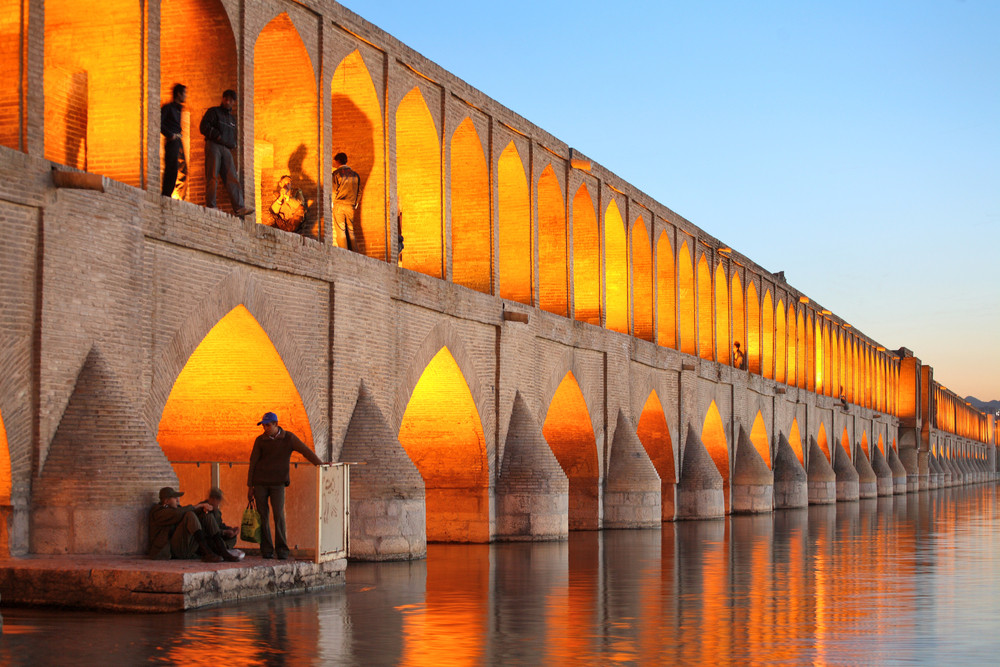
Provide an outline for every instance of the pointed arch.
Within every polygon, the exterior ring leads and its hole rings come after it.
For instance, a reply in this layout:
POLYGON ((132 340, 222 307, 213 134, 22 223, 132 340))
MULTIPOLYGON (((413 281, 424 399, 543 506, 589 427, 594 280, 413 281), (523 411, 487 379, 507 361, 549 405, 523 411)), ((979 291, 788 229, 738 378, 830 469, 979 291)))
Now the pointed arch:
POLYGON ((569 316, 568 269, 566 210, 561 186, 552 164, 548 164, 543 170, 537 184, 539 251, 538 267, 539 273, 539 305, 542 309, 565 317, 569 316))
POLYGON ((170 462, 206 460, 247 461, 254 440, 259 433, 257 423, 264 412, 277 412, 281 426, 298 435, 307 446, 313 447, 312 429, 301 396, 278 351, 265 331, 245 306, 239 305, 230 311, 211 328, 191 354, 172 386, 159 421, 157 440, 170 462), (206 404, 225 406, 225 410, 205 410, 206 404))
POLYGON ((680 325, 680 348, 682 352, 692 355, 698 355, 696 332, 696 305, 694 276, 691 252, 686 241, 683 241, 678 257, 679 265, 678 272, 679 313, 680 325))
POLYGON ((832 462, 831 449, 830 451, 826 430, 824 424, 821 422, 819 426, 817 438, 817 443, 820 449, 825 455, 830 462, 832 462))
POLYGON ((705 254, 703 252, 699 258, 697 271, 698 289, 697 297, 698 325, 698 354, 702 359, 714 360, 713 333, 713 300, 712 277, 705 254))
POLYGON ((761 331, 762 345, 762 373, 765 378, 774 378, 774 309, 771 294, 769 288, 765 292, 762 309, 761 331))
POLYGON ((9 445, 3 419, 2 411, 0 411, 0 505, 6 505, 10 504, 12 485, 12 475, 9 450, 9 445))
POLYGON ((762 414, 759 410, 755 416, 750 435, 750 440, 766 465, 771 468, 773 463, 770 448, 770 440, 762 414))
POLYGON ((662 405, 657 393, 654 389, 649 395, 643 407, 637 429, 637 435, 661 479, 661 494, 663 509, 662 517, 666 520, 672 519, 674 511, 673 502, 673 490, 677 480, 676 476, 674 452, 671 436, 662 405))
POLYGON ((801 309, 797 315, 798 330, 797 335, 798 346, 797 351, 798 379, 797 385, 802 388, 808 387, 808 357, 809 357, 807 329, 807 316, 801 309))
POLYGON ((885 445, 885 441, 882 433, 880 432, 877 439, 877 445, 880 452, 885 456, 886 454, 885 445))
POLYGON ((841 445, 849 460, 853 460, 851 448, 851 444, 849 435, 848 431, 846 427, 844 427, 841 438, 841 445))
POLYGON ((752 373, 761 374, 762 365, 761 358, 762 341, 761 336, 760 306, 757 291, 754 283, 751 279, 747 284, 746 295, 746 307, 748 368, 752 373))
POLYGON ((641 214, 632 225, 631 234, 632 291, 633 315, 633 329, 635 337, 653 342, 653 274, 652 248, 649 234, 641 214))
MULTIPOLYGON (((731 281, 731 302, 730 306, 732 326, 733 343, 740 342, 744 355, 748 355, 748 350, 745 329, 745 324, 746 320, 745 316, 743 290, 741 281, 737 270, 733 268, 731 281)), ((749 369, 749 362, 747 366, 749 369)))
POLYGON ((779 300, 776 308, 775 337, 775 380, 782 383, 786 383, 786 370, 785 366, 786 358, 786 315, 783 300, 779 300))
POLYGON ((605 323, 606 328, 625 334, 629 333, 629 289, 627 243, 625 224, 616 202, 612 199, 605 210, 604 219, 606 316, 605 323))
POLYGON ((471 118, 466 117, 457 127, 451 138, 450 155, 452 278, 455 283, 486 294, 492 293, 492 227, 490 209, 490 192, 489 171, 480 137, 471 118))
POLYGON ((800 464, 805 465, 802 440, 798 424, 797 419, 793 419, 789 432, 788 441, 800 464))
POLYGON ((574 530, 592 530, 600 528, 600 471, 596 441, 587 404, 574 375, 571 370, 564 376, 550 402, 543 426, 543 434, 569 480, 569 529, 574 530))
MULTIPOLYGON (((306 200, 315 202, 317 198, 320 162, 318 128, 319 109, 316 77, 310 56, 298 31, 287 13, 283 12, 270 21, 259 34, 254 45, 254 176, 257 223, 271 222, 265 216, 270 204, 276 196, 278 182, 283 175, 290 174, 294 187, 301 189, 306 200), (297 76, 289 76, 289 72, 295 72, 297 76)), ((314 228, 317 218, 317 206, 309 206, 301 229, 313 236, 319 236, 314 228)))
POLYGON ((532 283, 533 247, 529 188, 522 159, 512 139, 502 152, 498 162, 498 252, 499 256, 498 291, 500 297, 532 305, 532 283))
MULTIPOLYGON (((389 256, 385 207, 386 178, 385 161, 385 145, 382 106, 373 81, 360 52, 355 49, 338 64, 331 81, 332 146, 335 153, 346 152, 351 168, 359 174, 363 187, 363 192, 354 223, 358 249, 367 256, 387 261, 389 256)), ((331 243, 336 243, 335 235, 331 235, 331 243)))
POLYGON ((436 126, 419 87, 415 85, 401 101, 395 112, 396 162, 396 188, 404 245, 402 256, 402 267, 438 278, 444 278, 443 233, 441 190, 441 161, 439 136, 436 126))
POLYGON ((805 331, 806 361, 806 365, 804 368, 806 381, 805 388, 810 391, 815 391, 816 352, 817 353, 814 323, 811 314, 806 313, 803 318, 803 323, 805 331))
POLYGON ((871 461, 871 454, 869 450, 868 440, 866 431, 863 431, 861 437, 861 443, 860 441, 861 448, 865 456, 871 461))
POLYGON ((657 341, 660 346, 677 348, 676 331, 677 322, 676 315, 674 257, 669 237, 665 231, 659 235, 656 248, 657 276, 657 341))
POLYGON ((802 375, 797 376, 797 370, 801 375, 801 368, 797 369, 797 363, 798 359, 797 355, 798 345, 797 333, 801 332, 801 313, 797 314, 795 306, 792 302, 788 304, 786 326, 787 330, 786 361, 786 372, 787 384, 791 386, 798 386, 799 379, 802 375))
POLYGON ((486 542, 490 541, 489 467, 484 430, 468 383, 448 347, 444 345, 425 367, 411 395, 400 424, 398 439, 420 472, 425 485, 427 538, 429 542, 486 542))
POLYGON ((729 317, 730 309, 728 290, 729 286, 724 267, 721 262, 716 266, 715 277, 715 295, 714 302, 716 339, 715 343, 719 362, 728 365, 732 365, 732 359, 729 329, 730 325, 729 317))
POLYGON ((728 441, 723 424, 722 419, 715 401, 711 401, 703 423, 701 439, 722 477, 726 511, 729 512, 729 500, 730 462, 728 441))
POLYGON ((601 322, 600 275, 600 236, 594 203, 586 184, 581 184, 574 196, 572 205, 573 239, 573 271, 575 319, 581 321, 600 326, 601 322))
POLYGON ((825 332, 823 328, 821 318, 817 318, 815 322, 815 347, 816 351, 815 358, 815 390, 817 394, 825 394, 825 384, 826 380, 825 373, 825 332))

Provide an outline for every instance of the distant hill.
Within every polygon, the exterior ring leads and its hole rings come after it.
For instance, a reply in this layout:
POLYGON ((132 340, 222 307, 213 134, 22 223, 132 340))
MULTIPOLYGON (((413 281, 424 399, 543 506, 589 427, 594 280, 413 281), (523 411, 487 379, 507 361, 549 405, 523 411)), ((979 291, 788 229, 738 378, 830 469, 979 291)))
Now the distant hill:
POLYGON ((965 400, 981 411, 988 413, 996 414, 1000 409, 1000 400, 984 401, 972 396, 967 396, 965 400))

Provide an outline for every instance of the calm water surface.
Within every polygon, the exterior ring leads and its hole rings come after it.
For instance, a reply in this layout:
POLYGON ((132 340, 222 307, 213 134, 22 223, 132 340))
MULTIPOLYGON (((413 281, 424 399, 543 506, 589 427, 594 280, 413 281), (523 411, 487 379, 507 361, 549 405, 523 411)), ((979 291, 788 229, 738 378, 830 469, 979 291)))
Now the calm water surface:
POLYGON ((168 615, 109 614, 4 608, 0 663, 13 665, 70 664, 356 664, 360 665, 533 664, 997 664, 1000 660, 1000 523, 996 486, 984 485, 726 520, 665 524, 661 530, 575 533, 564 543, 475 545, 431 545, 426 562, 349 565, 347 586, 340 590, 168 615))

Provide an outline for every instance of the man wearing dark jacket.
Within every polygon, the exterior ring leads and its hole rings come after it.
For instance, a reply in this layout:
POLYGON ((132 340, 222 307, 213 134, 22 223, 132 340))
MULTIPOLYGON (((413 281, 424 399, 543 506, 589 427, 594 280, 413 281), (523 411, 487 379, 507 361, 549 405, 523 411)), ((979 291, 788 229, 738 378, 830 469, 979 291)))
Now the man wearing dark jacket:
POLYGON ((253 499, 262 522, 261 554, 263 558, 287 559, 291 553, 287 544, 284 509, 285 489, 290 483, 289 469, 291 453, 298 452, 315 465, 324 465, 320 458, 294 434, 279 427, 276 413, 266 412, 258 425, 263 427, 263 432, 254 442, 249 464, 248 481, 248 500, 253 499), (271 537, 268 501, 274 514, 274 541, 271 537))
POLYGON ((200 124, 200 131, 205 136, 206 206, 210 208, 216 208, 216 182, 220 172, 228 192, 236 215, 243 218, 255 210, 245 206, 232 151, 237 146, 237 128, 236 119, 232 112, 237 103, 235 90, 225 90, 221 105, 207 110, 200 124))
POLYGON ((185 199, 187 180, 187 166, 182 137, 182 128, 181 123, 183 108, 186 101, 186 87, 179 83, 173 86, 171 102, 161 107, 161 133, 165 137, 163 178, 161 188, 161 194, 171 198, 176 191, 177 199, 185 199))
POLYGON ((169 487, 162 487, 159 493, 159 502, 150 509, 149 530, 150 546, 148 554, 151 558, 159 560, 196 558, 200 553, 204 562, 239 561, 241 557, 228 551, 222 539, 218 525, 211 514, 212 506, 207 503, 180 507, 178 498, 184 494, 169 487))

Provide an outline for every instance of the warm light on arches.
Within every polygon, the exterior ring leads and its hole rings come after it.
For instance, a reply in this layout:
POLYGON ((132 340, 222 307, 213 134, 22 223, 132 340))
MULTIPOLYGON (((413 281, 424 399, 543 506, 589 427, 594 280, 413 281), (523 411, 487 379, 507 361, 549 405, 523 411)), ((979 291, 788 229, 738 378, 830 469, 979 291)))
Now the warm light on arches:
POLYGON ((586 184, 582 184, 574 196, 572 205, 573 235, 573 266, 575 319, 599 326, 601 322, 600 289, 600 236, 594 204, 586 184))
POLYGON ((532 266, 533 262, 530 202, 528 185, 523 162, 515 145, 512 140, 503 151, 498 161, 498 210, 499 283, 498 292, 501 297, 530 305, 532 301, 532 266))
POLYGON ((278 415, 280 425, 297 435, 308 446, 313 447, 311 428, 301 398, 281 358, 267 334, 244 306, 239 304, 211 329, 191 355, 176 380, 168 397, 159 425, 157 439, 169 461, 248 461, 254 440, 261 430, 257 423, 264 412, 273 411, 278 415))
POLYGON ((728 444, 721 416, 715 402, 711 402, 703 424, 702 435, 702 441, 717 467, 726 485, 727 485, 730 477, 728 444))
POLYGON ((398 440, 419 470, 425 484, 427 538, 429 542, 489 542, 489 475, 485 439, 478 411, 464 376, 448 348, 443 346, 426 366, 410 397, 400 425, 398 440))
POLYGON ((880 432, 877 441, 877 445, 880 452, 885 456, 886 452, 885 448, 885 444, 883 436, 880 432))
POLYGON ((842 434, 841 440, 841 444, 844 451, 847 455, 849 460, 852 458, 851 453, 851 446, 850 439, 847 428, 845 427, 842 434))
POLYGON ((539 305, 542 309, 565 317, 569 316, 567 234, 565 204, 560 183, 551 164, 543 169, 537 184, 539 251, 539 305))
POLYGON ((804 458, 802 441, 797 420, 798 419, 793 419, 788 438, 789 443, 800 463, 804 465, 804 458))
POLYGON ((774 309, 770 290, 765 291, 762 309, 761 331, 762 337, 762 373, 765 378, 774 378, 774 309))
POLYGON ((491 227, 489 170, 480 138, 471 119, 467 117, 459 125, 452 135, 450 169, 451 203, 452 279, 455 283, 486 294, 491 293, 492 277, 492 232, 491 227))
POLYGON ((631 235, 632 278, 634 335, 638 338, 652 342, 653 338, 653 277, 652 248, 650 238, 642 216, 638 216, 632 226, 631 235))
POLYGON ((402 267, 443 279, 441 176, 440 140, 434 121, 419 88, 415 86, 402 100, 396 110, 396 174, 398 209, 402 219, 401 227, 404 240, 402 267))
POLYGON ((674 258, 670 242, 666 232, 661 232, 657 245, 657 342, 661 346, 676 348, 676 312, 674 266, 674 258))
POLYGON ((686 241, 684 241, 678 254, 678 278, 680 335, 680 348, 682 352, 692 355, 698 355, 698 350, 696 336, 696 313, 694 275, 691 254, 686 241))
POLYGON ((650 394, 643 408, 637 428, 637 435, 661 479, 662 519, 671 520, 674 516, 674 495, 673 491, 676 480, 674 453, 669 429, 659 397, 654 389, 650 394))
POLYGON ((2 412, 0 412, 0 505, 8 504, 10 500, 12 481, 12 477, 9 453, 9 447, 5 428, 3 420, 2 412))
POLYGON ((861 448, 866 458, 871 459, 871 455, 869 449, 867 435, 866 431, 863 431, 861 438, 861 448))
POLYGON ((698 289, 698 354, 702 359, 714 360, 713 337, 713 299, 712 278, 704 252, 699 258, 697 271, 698 289))
POLYGON ((606 312, 606 328, 623 333, 629 333, 629 290, 626 229, 616 201, 611 201, 606 208, 604 220, 606 312))
POLYGON ((760 308, 757 291, 755 285, 752 281, 748 281, 746 293, 747 333, 747 342, 748 368, 752 373, 761 374, 762 370, 761 353, 761 331, 760 308))
POLYGON ((730 366, 732 362, 731 347, 729 337, 729 310, 728 283, 723 265, 721 263, 716 267, 715 276, 715 313, 716 347, 719 362, 730 366))
POLYGON ((552 451, 569 480, 569 528, 575 530, 593 530, 599 528, 599 484, 600 474, 597 447, 589 411, 582 393, 572 372, 568 372, 563 378, 550 403, 543 427, 543 434, 552 451))
POLYGON ((821 423, 818 430, 817 443, 820 449, 825 455, 828 460, 832 462, 831 452, 829 447, 827 435, 824 424, 821 423))
POLYGON ((787 327, 786 366, 786 374, 787 384, 791 386, 797 386, 798 382, 798 377, 801 377, 801 369, 799 369, 800 376, 796 376, 797 370, 797 355, 798 345, 797 332, 801 331, 801 320, 796 320, 796 310, 793 303, 788 306, 786 326, 787 327))
MULTIPOLYGON (((731 281, 731 302, 730 306, 732 323, 732 330, 733 342, 740 342, 744 355, 749 355, 746 335, 744 330, 745 326, 745 318, 743 292, 742 286, 738 272, 733 268, 731 281)), ((749 368, 749 359, 747 358, 747 368, 749 368)))
POLYGON ((762 415, 759 410, 753 424, 750 435, 750 440, 766 465, 770 468, 772 467, 772 460, 770 450, 770 442, 762 415))
POLYGON ((782 383, 786 383, 786 370, 785 366, 786 360, 786 315, 783 301, 779 300, 776 308, 775 337, 775 380, 782 383))

